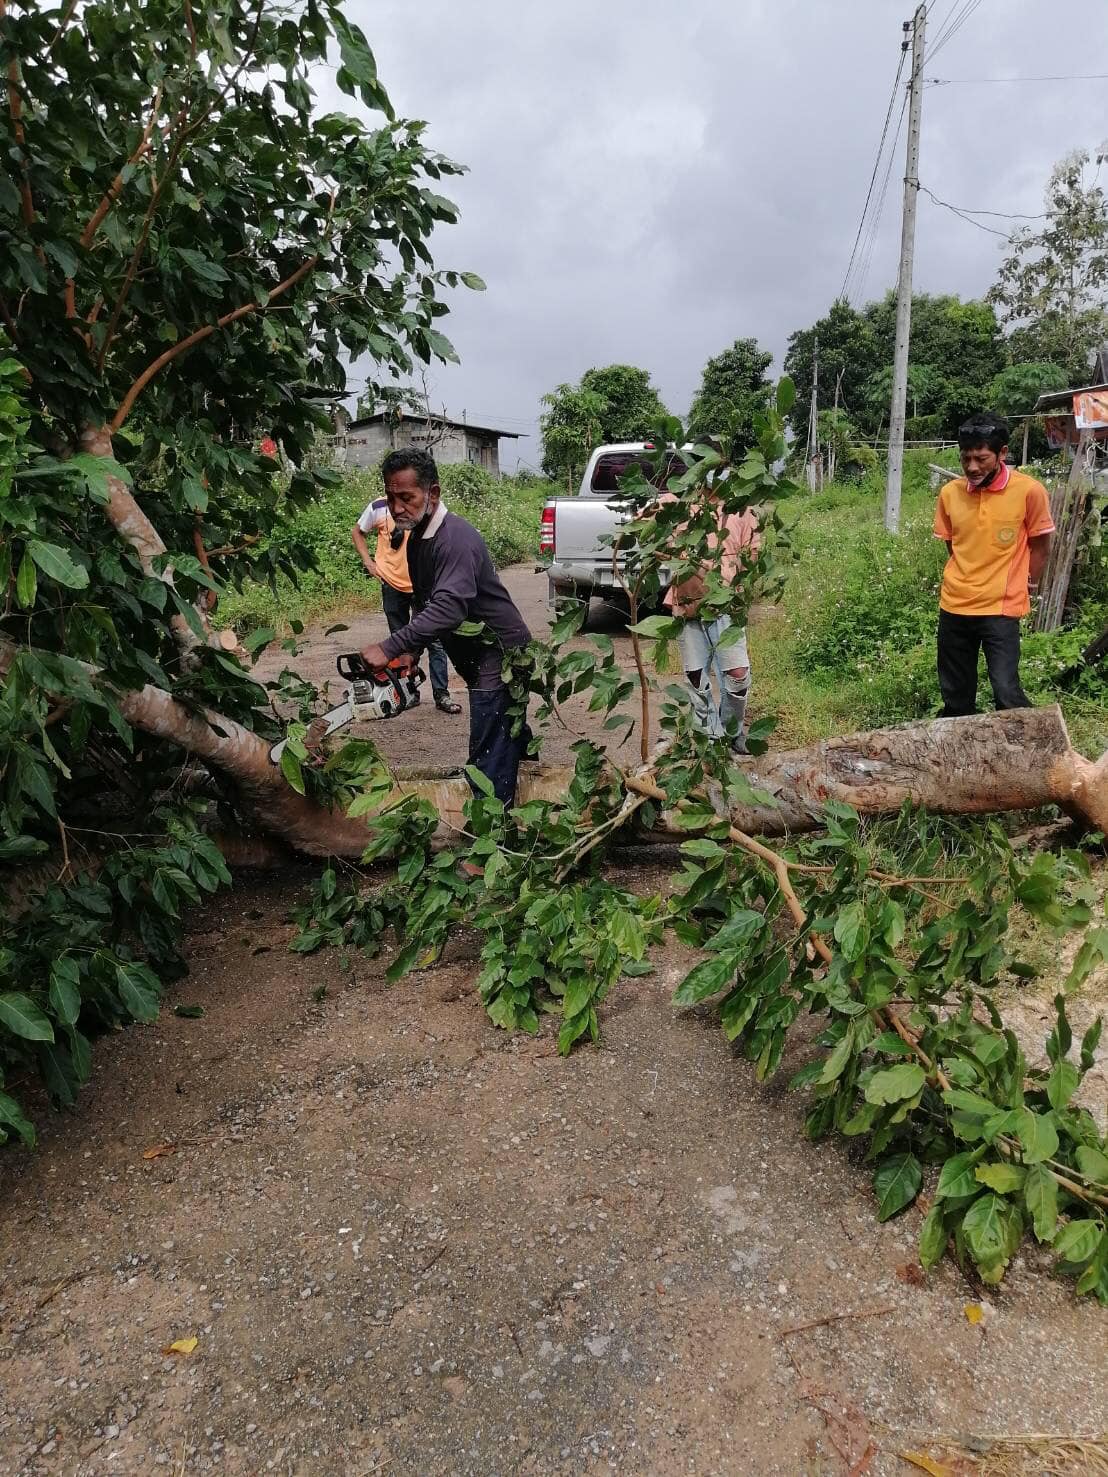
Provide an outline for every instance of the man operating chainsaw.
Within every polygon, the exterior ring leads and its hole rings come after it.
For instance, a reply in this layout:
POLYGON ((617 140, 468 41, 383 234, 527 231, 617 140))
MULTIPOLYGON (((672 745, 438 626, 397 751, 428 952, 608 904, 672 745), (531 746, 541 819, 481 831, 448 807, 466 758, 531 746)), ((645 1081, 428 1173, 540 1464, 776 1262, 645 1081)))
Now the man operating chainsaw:
POLYGON ((402 448, 386 455, 381 468, 389 510, 396 528, 407 533, 407 559, 413 594, 414 617, 380 644, 366 646, 361 655, 368 666, 378 670, 394 659, 408 656, 413 665, 420 653, 438 639, 468 688, 470 708, 469 762, 490 780, 497 798, 509 805, 514 802, 519 763, 531 737, 524 721, 515 734, 509 689, 502 675, 506 657, 528 645, 531 632, 498 576, 484 540, 470 523, 449 511, 442 500, 436 463, 426 451, 402 448), (459 634, 458 626, 469 622, 481 627, 478 634, 459 634))

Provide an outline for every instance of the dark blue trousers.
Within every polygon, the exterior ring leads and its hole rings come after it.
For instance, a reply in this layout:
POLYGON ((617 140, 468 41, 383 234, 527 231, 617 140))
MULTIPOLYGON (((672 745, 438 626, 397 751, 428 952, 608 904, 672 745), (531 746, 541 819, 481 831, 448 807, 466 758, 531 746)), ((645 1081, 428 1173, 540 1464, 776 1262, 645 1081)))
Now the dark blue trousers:
POLYGON ((512 717, 508 711, 511 699, 508 686, 502 685, 490 690, 469 689, 470 723, 468 763, 480 771, 492 784, 496 797, 507 806, 514 805, 519 765, 527 750, 531 735, 525 721, 517 737, 512 736, 512 717))

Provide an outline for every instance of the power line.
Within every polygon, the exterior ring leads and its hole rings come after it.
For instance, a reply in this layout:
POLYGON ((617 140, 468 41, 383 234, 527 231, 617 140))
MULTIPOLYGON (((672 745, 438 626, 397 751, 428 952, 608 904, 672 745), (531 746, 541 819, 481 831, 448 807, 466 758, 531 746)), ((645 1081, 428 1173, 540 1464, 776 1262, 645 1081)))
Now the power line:
POLYGON ((955 13, 962 0, 953 0, 943 21, 936 27, 932 44, 932 52, 936 49, 940 41, 946 37, 955 13))
POLYGON ((873 195, 874 186, 880 166, 888 134, 889 126, 907 55, 907 45, 902 43, 899 63, 890 96, 880 140, 851 254, 840 291, 839 297, 846 300, 848 286, 857 256, 860 242, 873 195))
POLYGON ((941 51, 972 16, 981 5, 982 0, 967 0, 962 10, 952 19, 945 31, 937 40, 930 54, 933 59, 941 51))
POLYGON ((929 189, 920 184, 919 189, 925 194, 936 204, 950 211, 964 220, 981 230, 1006 240, 1010 239, 1010 232, 1006 232, 984 224, 962 209, 940 199, 929 189))
POLYGON ((908 105, 908 98, 905 94, 892 143, 876 207, 871 218, 870 228, 856 280, 856 300, 861 301, 864 296, 865 288, 873 258, 896 156, 896 152, 908 105))
POLYGON ((927 79, 925 85, 930 86, 969 85, 1015 83, 1034 83, 1081 80, 1108 80, 1108 73, 1104 74, 1054 74, 1018 77, 932 78, 927 79))
POLYGON ((1015 212, 1004 212, 992 210, 956 206, 935 196, 932 191, 921 185, 921 189, 937 204, 952 210, 961 215, 968 217, 981 215, 1006 219, 1033 220, 1049 219, 1052 213, 1048 212, 1034 214, 1015 212))

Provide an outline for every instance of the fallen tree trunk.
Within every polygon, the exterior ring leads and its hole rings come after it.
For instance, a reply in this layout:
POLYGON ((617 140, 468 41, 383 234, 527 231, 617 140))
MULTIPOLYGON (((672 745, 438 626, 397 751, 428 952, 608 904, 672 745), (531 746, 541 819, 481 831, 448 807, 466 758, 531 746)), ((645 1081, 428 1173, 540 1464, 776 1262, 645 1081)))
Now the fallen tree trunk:
MULTIPOLYGON (((746 834, 772 836, 817 829, 827 801, 845 802, 866 816, 895 813, 908 801, 936 813, 967 814, 1029 810, 1056 804, 1087 828, 1108 833, 1108 752, 1094 764, 1073 750, 1060 709, 1052 706, 953 719, 926 721, 825 740, 806 747, 741 761, 751 785, 771 797, 765 802, 733 808, 730 823, 746 834)), ((245 810, 263 834, 279 837, 289 848, 311 856, 360 857, 372 831, 372 817, 352 819, 295 792, 269 758, 269 744, 250 730, 217 712, 188 710, 164 690, 150 685, 114 694, 123 717, 135 727, 180 746, 235 781, 245 810)), ((440 845, 464 828, 464 806, 470 790, 463 775, 413 775, 397 778, 396 795, 416 794, 432 802, 441 817, 440 845)), ((527 763, 520 768, 519 803, 535 799, 556 802, 565 796, 573 772, 567 768, 527 763)), ((0 637, 0 678, 6 674, 18 649, 0 637)), ((663 815, 655 829, 663 835, 675 830, 663 815)), ((94 679, 98 669, 82 663, 94 679)))
MULTIPOLYGON (((953 719, 926 721, 824 740, 809 746, 742 761, 742 767, 753 787, 772 796, 771 802, 735 807, 730 813, 731 823, 746 833, 767 836, 810 831, 821 826, 823 806, 830 800, 849 804, 864 815, 895 814, 907 800, 935 813, 970 814, 1031 810, 1055 804, 1088 828, 1108 831, 1108 754, 1094 764, 1073 750, 1060 709, 1052 706, 953 719)), ((436 805, 447 829, 461 827, 468 788, 461 777, 412 775, 397 782, 401 792, 416 792, 436 805)), ((555 800, 566 793, 572 770, 535 764, 521 767, 519 800, 555 800)), ((658 829, 664 833, 672 830, 663 816, 658 829)))

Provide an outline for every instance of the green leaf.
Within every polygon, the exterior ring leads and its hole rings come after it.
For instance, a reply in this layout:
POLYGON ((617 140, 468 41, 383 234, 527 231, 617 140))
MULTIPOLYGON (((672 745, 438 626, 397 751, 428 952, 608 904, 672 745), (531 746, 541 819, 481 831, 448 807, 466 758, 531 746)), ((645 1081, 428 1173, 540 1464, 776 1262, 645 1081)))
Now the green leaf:
POLYGON ((1024 1163, 1029 1164, 1041 1162, 1054 1156, 1057 1151, 1059 1142, 1056 1128, 1050 1116, 1038 1114, 1027 1107, 1016 1112, 1015 1132, 1022 1146, 1024 1163))
POLYGON ((48 1018, 28 995, 18 992, 0 993, 0 1022, 18 1037, 29 1040, 52 1042, 54 1038, 53 1028, 48 1018))
POLYGON ((714 951, 742 949, 765 925, 764 915, 753 910, 743 908, 733 913, 714 936, 706 941, 705 947, 714 951))
POLYGON ((700 963, 688 974, 673 996, 675 1005, 684 1006, 695 1004, 719 992, 730 984, 739 963, 734 952, 728 951, 700 963))
POLYGON ((79 1083, 86 1082, 90 1076, 91 1068, 91 1048, 88 1039, 79 1031, 75 1028, 70 1028, 67 1033, 70 1046, 70 1053, 76 1078, 79 1083))
POLYGON ((874 1190, 878 1201, 878 1219, 883 1222, 900 1212, 917 1197, 922 1184, 922 1168, 918 1159, 912 1153, 901 1153, 886 1157, 876 1168, 873 1179, 874 1190))
POLYGON ((468 780, 481 794, 490 799, 495 799, 495 791, 491 782, 475 765, 466 765, 465 773, 468 780))
POLYGON ((1080 1075, 1076 1066, 1067 1060, 1058 1060, 1052 1069, 1046 1082, 1046 1095, 1053 1109, 1062 1109, 1068 1104, 1080 1081, 1080 1075))
POLYGON ((794 383, 789 376, 783 376, 778 383, 776 394, 776 406, 779 416, 786 416, 793 407, 796 401, 796 392, 794 383))
POLYGON ((999 1281, 1004 1269, 1018 1245, 1021 1236, 1022 1224, 1018 1208, 1009 1200, 987 1192, 974 1202, 964 1216, 961 1229, 969 1249, 985 1281, 990 1282, 999 1281))
POLYGON ((1019 1190, 1024 1184, 1028 1171, 1021 1165, 1001 1162, 978 1165, 975 1170, 975 1179, 998 1193, 1005 1194, 1019 1190))
POLYGON ((979 1192, 980 1184, 976 1177, 975 1168, 985 1151, 982 1147, 955 1155, 946 1161, 941 1170, 935 1196, 936 1202, 943 1199, 960 1199, 975 1195, 979 1192))
POLYGON ((80 1012, 82 999, 79 983, 79 970, 76 961, 68 956, 61 956, 54 962, 51 972, 49 991, 49 1003, 54 1013, 61 1022, 68 1025, 76 1025, 80 1012))
POLYGON ((280 769, 288 784, 301 795, 305 795, 305 785, 300 760, 287 745, 281 752, 280 763, 280 769))
POLYGON ((938 1204, 934 1204, 924 1218, 921 1228, 919 1242, 919 1254, 921 1265, 928 1269, 938 1263, 945 1253, 949 1238, 949 1234, 944 1221, 944 1208, 938 1204))
POLYGON ((863 904, 857 900, 847 905, 839 914, 834 925, 834 937, 839 944, 843 955, 848 961, 856 960, 864 950, 866 938, 866 928, 863 904))
POLYGON ((853 1029, 848 1028, 842 1039, 830 1053, 823 1065, 818 1080, 822 1084, 828 1084, 837 1080, 842 1074, 856 1050, 856 1041, 853 1029))
POLYGON ((1039 1163, 1028 1167, 1024 1190, 1024 1202, 1031 1217, 1035 1236, 1039 1242, 1052 1241, 1056 1230, 1058 1218, 1058 1186, 1050 1170, 1039 1163))
POLYGON ((16 583, 16 593, 18 602, 21 608, 29 609, 34 605, 37 593, 37 575, 34 563, 31 557, 29 550, 25 550, 19 566, 16 583))
POLYGON ((69 588, 78 589, 86 588, 89 583, 88 570, 75 562, 66 550, 57 545, 33 539, 28 545, 27 551, 42 572, 59 583, 69 588))
POLYGON ((1097 1148, 1087 1145, 1081 1145, 1076 1150, 1075 1157, 1079 1171, 1087 1179, 1100 1186, 1108 1188, 1108 1154, 1097 1148))
POLYGON ((118 965, 116 969, 117 984, 121 1001, 134 1019, 143 1022, 150 1022, 156 1019, 159 1013, 159 1003, 157 993, 146 982, 150 975, 142 966, 128 965, 118 965))
POLYGON ((1080 1263, 1088 1260, 1096 1253, 1104 1233, 1104 1227, 1090 1219, 1072 1220, 1059 1231, 1052 1243, 1052 1247, 1059 1257, 1067 1262, 1080 1263))
POLYGON ((1081 1070, 1086 1073, 1093 1066, 1097 1047, 1101 1038, 1103 1023, 1102 1017, 1098 1016, 1093 1023, 1084 1034, 1081 1045, 1081 1070))
POLYGON ((9 861, 22 860, 32 856, 41 855, 50 849, 45 842, 28 835, 17 835, 0 840, 0 861, 9 861))
POLYGON ((874 1074, 865 1088, 866 1101, 876 1104, 889 1104, 914 1097, 925 1085, 926 1075, 919 1063, 904 1063, 895 1065, 874 1074))
POLYGON ((676 618, 657 615, 653 615, 645 618, 633 625, 628 626, 628 631, 634 634, 652 639, 675 639, 679 635, 683 623, 676 618))
POLYGON ((174 1006, 174 1015, 178 1017, 190 1019, 198 1019, 203 1017, 205 1013, 203 1006, 196 1004, 178 1004, 174 1006))
POLYGON ((707 838, 695 838, 682 843, 680 849, 683 854, 691 857, 716 861, 723 859, 727 854, 726 850, 717 842, 707 838))
POLYGON ((461 282, 471 290, 482 292, 486 290, 486 284, 482 278, 476 273, 469 271, 464 271, 459 274, 461 282))
POLYGON ((270 627, 262 627, 255 630, 243 639, 242 645, 252 656, 276 638, 276 631, 270 627))
POLYGON ((20 1137, 26 1148, 34 1147, 36 1136, 34 1127, 25 1117, 17 1101, 0 1090, 0 1129, 8 1128, 13 1129, 20 1137))

